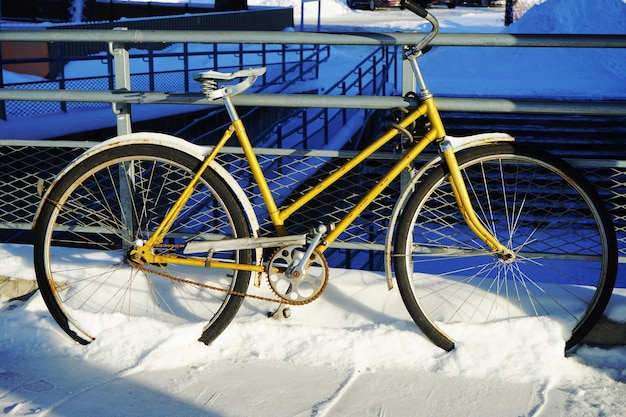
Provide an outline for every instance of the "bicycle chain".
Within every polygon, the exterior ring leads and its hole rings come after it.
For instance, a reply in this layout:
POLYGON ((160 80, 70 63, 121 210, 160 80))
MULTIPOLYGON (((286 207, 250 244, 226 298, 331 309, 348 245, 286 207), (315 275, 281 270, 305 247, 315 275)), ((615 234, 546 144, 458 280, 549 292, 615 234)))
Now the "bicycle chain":
POLYGON ((217 291, 226 293, 230 295, 245 297, 262 301, 297 306, 305 305, 317 299, 321 293, 321 291, 317 297, 299 301, 295 301, 282 298, 276 299, 271 298, 247 293, 229 289, 222 288, 207 284, 203 284, 195 281, 177 277, 167 273, 144 267, 143 264, 135 262, 129 259, 128 261, 131 266, 139 270, 159 276, 178 282, 217 291))

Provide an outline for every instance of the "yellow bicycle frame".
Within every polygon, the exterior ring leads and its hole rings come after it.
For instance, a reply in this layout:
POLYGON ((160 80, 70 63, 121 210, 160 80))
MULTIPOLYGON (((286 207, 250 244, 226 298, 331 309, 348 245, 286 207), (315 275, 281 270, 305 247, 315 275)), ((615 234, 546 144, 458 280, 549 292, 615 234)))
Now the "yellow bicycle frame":
MULTIPOLYGON (((190 197, 201 176, 234 133, 237 138, 247 160, 271 219, 279 236, 288 235, 284 226, 285 220, 377 151, 401 132, 399 128, 392 128, 318 184, 282 210, 278 208, 254 151, 242 121, 238 118, 230 126, 205 160, 177 201, 172 207, 154 233, 143 246, 131 251, 131 258, 139 262, 156 263, 173 263, 186 265, 262 272, 265 268, 261 265, 249 265, 198 258, 192 258, 154 254, 152 248, 160 244, 182 208, 190 197)), ((400 121, 397 126, 405 130, 423 115, 427 115, 431 128, 423 137, 412 145, 401 158, 357 204, 353 207, 316 248, 321 253, 333 243, 383 190, 406 169, 410 168, 411 163, 433 142, 445 138, 446 134, 434 99, 430 97, 424 99, 419 106, 400 121)), ((460 211, 471 230, 494 251, 510 259, 513 255, 482 224, 474 211, 453 150, 443 147, 442 152, 450 173, 449 179, 460 211)))

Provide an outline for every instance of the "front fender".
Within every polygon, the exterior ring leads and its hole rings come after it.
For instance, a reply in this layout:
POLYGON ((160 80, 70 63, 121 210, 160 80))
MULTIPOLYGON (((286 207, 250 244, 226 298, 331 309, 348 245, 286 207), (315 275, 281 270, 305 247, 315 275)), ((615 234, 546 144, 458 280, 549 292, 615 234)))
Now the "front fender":
MULTIPOLYGON (((441 161, 441 156, 437 155, 432 159, 418 169, 412 169, 409 174, 410 176, 407 180, 403 182, 404 188, 401 193, 400 197, 397 201, 392 212, 387 233, 385 245, 385 269, 387 282, 389 291, 393 288, 393 277, 392 262, 393 242, 398 219, 409 197, 414 191, 422 176, 441 161)), ((447 136, 443 139, 449 141, 455 153, 468 148, 502 142, 511 142, 515 140, 513 137, 505 133, 486 133, 462 137, 447 136)))
MULTIPOLYGON (((41 209, 50 192, 69 171, 83 161, 93 155, 108 149, 118 146, 147 143, 160 145, 166 147, 176 149, 186 153, 201 161, 208 155, 212 148, 195 145, 181 138, 159 133, 148 133, 139 132, 115 137, 100 143, 90 148, 74 160, 58 174, 46 191, 38 208, 34 218, 32 228, 36 228, 41 209)), ((245 193, 237 181, 233 178, 231 174, 216 161, 212 161, 210 166, 227 184, 233 191, 240 202, 247 218, 250 230, 253 236, 257 238, 259 229, 258 220, 251 204, 245 193)), ((260 255, 256 257, 260 261, 260 255)))

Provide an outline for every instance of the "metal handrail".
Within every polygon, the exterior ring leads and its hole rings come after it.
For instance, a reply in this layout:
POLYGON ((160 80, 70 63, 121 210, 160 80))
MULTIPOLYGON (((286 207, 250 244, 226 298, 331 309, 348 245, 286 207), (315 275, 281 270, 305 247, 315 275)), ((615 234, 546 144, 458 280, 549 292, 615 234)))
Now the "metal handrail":
MULTIPOLYGON (((626 115, 626 100, 606 101, 575 100, 561 101, 472 98, 455 98, 441 97, 436 99, 440 111, 459 111, 501 113, 538 113, 600 115, 626 115)), ((180 93, 128 91, 78 90, 18 90, 0 89, 0 100, 35 101, 103 102, 137 104, 178 104, 212 106, 223 106, 221 100, 209 101, 200 93, 180 93)), ((371 96, 324 96, 301 94, 242 94, 233 98, 233 104, 241 106, 293 107, 392 109, 416 104, 412 98, 371 96)))
MULTIPOLYGON (((156 31, 134 30, 65 30, 53 29, 44 31, 36 30, 0 30, 0 41, 26 41, 67 42, 102 41, 114 43, 137 43, 148 42, 281 44, 330 45, 404 45, 413 44, 421 37, 421 33, 377 33, 369 32, 335 33, 240 31, 183 31, 160 30, 156 31)), ((602 101, 556 101, 496 98, 488 99, 439 97, 437 101, 442 111, 541 113, 597 115, 626 115, 626 100, 602 101)), ((551 35, 515 34, 462 34, 442 33, 431 42, 435 46, 517 47, 596 48, 626 48, 626 35, 551 35)), ((59 91, 39 90, 16 90, 0 89, 0 100, 98 102, 137 104, 180 104, 221 105, 221 101, 209 102, 200 94, 163 93, 159 92, 68 90, 59 91)), ((317 96, 292 94, 239 95, 234 99, 235 105, 287 107, 331 107, 387 109, 412 105, 411 100, 399 97, 361 96, 357 97, 337 96, 317 96)))
MULTIPOLYGON (((36 30, 0 30, 0 41, 88 42, 101 42, 136 43, 157 42, 180 43, 219 43, 278 44, 333 45, 368 45, 373 46, 390 45, 413 45, 422 37, 422 33, 392 32, 379 33, 373 32, 330 33, 257 31, 232 31, 160 30, 156 31, 138 30, 69 30, 51 29, 46 31, 36 30)), ((434 46, 474 46, 497 47, 547 47, 570 48, 626 48, 626 35, 586 35, 546 34, 440 33, 430 44, 434 46)))

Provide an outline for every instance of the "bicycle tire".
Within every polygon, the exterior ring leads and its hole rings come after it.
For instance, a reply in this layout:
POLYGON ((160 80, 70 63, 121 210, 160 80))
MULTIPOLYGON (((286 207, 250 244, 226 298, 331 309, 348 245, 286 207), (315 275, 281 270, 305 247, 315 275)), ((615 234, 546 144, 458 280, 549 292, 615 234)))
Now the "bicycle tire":
POLYGON ((517 255, 513 262, 507 262, 492 255, 486 245, 472 233, 460 214, 448 180, 447 168, 443 162, 427 174, 409 198, 398 222, 394 247, 394 267, 400 293, 406 307, 414 321, 429 339, 444 350, 450 351, 455 347, 454 326, 459 323, 481 324, 532 316, 549 316, 565 323, 571 334, 564 344, 566 352, 580 342, 601 316, 608 302, 615 283, 617 268, 617 241, 610 217, 602 201, 590 183, 569 164, 544 152, 512 144, 497 144, 474 148, 458 153, 457 157, 474 209, 485 227, 517 255))
MULTIPOLYGON (((43 298, 53 318, 70 337, 81 344, 87 344, 118 320, 134 320, 149 317, 174 323, 206 323, 198 340, 208 345, 228 326, 243 302, 242 296, 209 289, 204 284, 243 293, 247 290, 251 273, 246 271, 218 270, 178 265, 144 265, 157 273, 134 268, 127 261, 128 250, 133 244, 147 239, 191 179, 201 161, 183 151, 155 144, 128 144, 102 150, 88 157, 66 172, 52 188, 42 205, 35 229, 34 260, 37 281, 43 298), (161 273, 184 279, 176 280, 165 277, 161 273), (132 187, 133 193, 124 192, 132 187)), ((202 176, 192 195, 167 234, 160 250, 183 256, 181 245, 195 237, 247 237, 251 235, 246 218, 234 193, 220 176, 209 168, 202 176)), ((214 253, 214 258, 250 263, 255 259, 252 249, 214 253)))

